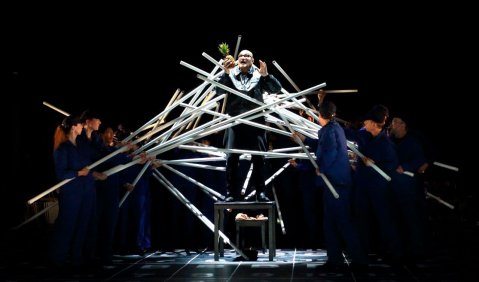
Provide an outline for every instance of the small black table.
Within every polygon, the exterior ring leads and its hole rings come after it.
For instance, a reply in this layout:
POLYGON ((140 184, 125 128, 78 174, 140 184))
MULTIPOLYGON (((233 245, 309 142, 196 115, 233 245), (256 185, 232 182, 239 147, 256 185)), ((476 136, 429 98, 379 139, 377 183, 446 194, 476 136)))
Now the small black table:
POLYGON ((219 231, 224 232, 224 210, 227 209, 233 210, 238 209, 244 210, 247 209, 255 210, 259 210, 263 209, 268 211, 268 239, 269 255, 269 259, 271 262, 276 255, 276 251, 275 216, 275 201, 270 201, 268 202, 216 202, 214 205, 214 260, 218 261, 220 256, 223 257, 224 255, 224 241, 219 235, 219 231))

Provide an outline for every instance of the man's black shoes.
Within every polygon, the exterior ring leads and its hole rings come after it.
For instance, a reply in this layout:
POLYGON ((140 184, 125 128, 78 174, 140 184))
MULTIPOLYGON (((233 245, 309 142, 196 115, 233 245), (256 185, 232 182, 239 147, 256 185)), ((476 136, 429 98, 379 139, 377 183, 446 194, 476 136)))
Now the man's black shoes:
POLYGON ((227 196, 224 200, 224 202, 233 202, 236 200, 231 196, 227 196))
POLYGON ((266 196, 265 192, 261 192, 256 194, 256 201, 259 202, 268 202, 271 200, 266 196))

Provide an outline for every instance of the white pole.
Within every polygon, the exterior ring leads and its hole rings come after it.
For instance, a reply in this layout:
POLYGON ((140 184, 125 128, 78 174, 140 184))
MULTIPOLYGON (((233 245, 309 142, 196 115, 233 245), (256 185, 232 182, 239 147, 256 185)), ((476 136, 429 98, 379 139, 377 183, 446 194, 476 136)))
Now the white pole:
POLYGON ((459 168, 454 166, 449 165, 435 161, 436 162, 433 162, 434 165, 448 169, 455 171, 459 171, 459 168))
POLYGON ((409 171, 403 171, 402 175, 403 174, 411 177, 414 177, 414 173, 413 173, 409 171))
MULTIPOLYGON (((157 128, 160 124, 163 124, 166 117, 169 113, 171 111, 167 111, 163 116, 159 117, 157 121, 152 127, 151 131, 152 131, 157 128)), ((169 107, 176 99, 176 98, 180 92, 180 89, 177 89, 166 106, 165 109, 169 107)), ((149 137, 145 139, 148 141, 149 139, 149 137)))
POLYGON ((67 183, 74 179, 75 177, 71 178, 65 179, 64 180, 60 182, 43 192, 32 198, 27 201, 28 204, 31 204, 35 202, 39 199, 48 194, 54 191, 62 186, 67 183))
MULTIPOLYGON (((207 123, 198 127, 187 133, 181 138, 176 138, 164 143, 168 145, 161 144, 163 148, 159 148, 155 147, 147 151, 149 152, 154 150, 157 155, 169 149, 174 146, 179 145, 171 143, 181 143, 183 144, 192 141, 191 136, 196 135, 196 137, 205 136, 212 133, 232 126, 232 121, 252 115, 262 111, 274 105, 279 104, 290 99, 291 97, 295 97, 300 96, 323 87, 327 84, 323 83, 297 93, 291 95, 291 96, 282 98, 272 103, 262 106, 253 109, 249 111, 239 115, 232 117, 227 120, 217 121, 222 118, 217 119, 215 125, 211 127, 210 123, 207 123), (207 131, 199 132, 205 128, 209 128, 207 131)), ((208 79, 197 74, 197 77, 204 80, 208 79)))
POLYGON ((48 206, 41 211, 36 213, 36 214, 26 220, 22 223, 12 228, 14 230, 16 230, 20 228, 26 224, 32 221, 40 216, 49 210, 49 209, 54 207, 58 205, 58 202, 54 202, 54 203, 48 206))
POLYGON ((265 184, 266 186, 280 174, 291 164, 288 162, 284 165, 269 178, 265 181, 265 184))
POLYGON ((300 89, 287 73, 282 68, 275 60, 273 60, 273 64, 283 75, 290 83, 297 92, 301 91, 300 89))
POLYGON ((66 116, 70 116, 70 114, 69 113, 58 108, 54 106, 47 102, 43 101, 43 105, 44 105, 62 114, 66 116))
MULTIPOLYGON (((232 149, 212 148, 208 148, 196 146, 186 145, 179 145, 178 148, 196 151, 201 150, 217 151, 222 152, 229 153, 246 154, 266 156, 281 157, 288 158, 292 158, 308 159, 308 157, 306 153, 291 154, 271 152, 265 151, 245 150, 241 149, 232 149)), ((314 161, 314 157, 315 159, 314 153, 309 153, 314 161)))
POLYGON ((203 52, 202 55, 203 56, 211 62, 220 68, 224 71, 225 70, 224 67, 221 62, 222 62, 222 60, 218 61, 214 59, 214 58, 207 54, 208 53, 203 52))
MULTIPOLYGON (((203 105, 207 103, 216 93, 212 91, 203 99, 203 101, 201 105, 203 105)), ((193 126, 194 129, 198 124, 201 118, 201 114, 200 116, 198 116, 193 126)), ((191 121, 189 125, 188 123, 187 129, 189 129, 191 124, 191 121)), ((214 104, 218 105, 217 102, 214 104)))
POLYGON ((240 35, 238 35, 237 41, 235 49, 234 56, 233 56, 235 60, 238 59, 237 57, 239 50, 240 42, 242 38, 242 36, 240 35))
POLYGON ((218 198, 220 198, 224 201, 225 197, 213 189, 208 187, 200 182, 194 179, 175 169, 166 164, 163 164, 163 168, 164 167, 183 178, 196 185, 200 187, 202 191, 206 193, 209 196, 215 201, 218 201, 218 198))
POLYGON ((426 192, 426 195, 429 197, 434 199, 440 203, 451 209, 454 209, 455 207, 449 203, 443 200, 439 197, 432 194, 428 192, 426 192))
MULTIPOLYGON (((208 109, 214 107, 216 101, 222 99, 225 95, 221 95, 206 104, 195 109, 189 112, 189 116, 181 121, 178 122, 174 124, 171 128, 164 132, 160 135, 154 138, 140 148, 137 149, 133 154, 137 154, 142 151, 154 144, 156 144, 156 141, 161 138, 167 136, 172 132, 178 128, 186 124, 192 120, 195 119, 197 115, 202 114, 201 111, 203 109, 208 109)), ((181 116, 176 119, 182 118, 182 116, 181 116)), ((162 142, 160 145, 163 144, 162 142)), ((175 139, 175 137, 172 138, 175 139)), ((211 121, 214 122, 216 121, 211 121)))
POLYGON ((356 89, 346 89, 342 90, 324 90, 325 93, 356 93, 359 91, 356 89))
POLYGON ((207 157, 205 158, 196 158, 184 159, 166 160, 161 160, 160 159, 161 163, 172 164, 178 164, 186 162, 199 162, 218 161, 223 161, 226 159, 223 157, 207 157))
POLYGON ((278 216, 278 220, 279 219, 282 232, 283 235, 286 235, 286 231, 284 222, 282 218, 282 215, 279 204, 279 200, 277 196, 276 190, 274 185, 272 185, 272 190, 274 198, 275 199, 278 216))
POLYGON ((180 99, 179 99, 173 103, 173 104, 166 108, 161 112, 151 119, 146 123, 131 134, 126 138, 122 141, 126 142, 130 140, 135 137, 138 133, 144 130, 144 128, 148 126, 157 120, 167 112, 171 111, 172 109, 192 96, 200 89, 204 88, 207 84, 208 83, 203 83, 188 93, 180 99))
MULTIPOLYGON (((275 60, 273 60, 273 64, 285 77, 292 85, 295 89, 297 92, 301 91, 300 89, 289 76, 281 67, 275 60)), ((306 98, 307 104, 308 102, 309 107, 315 110, 316 110, 313 104, 306 98)))
MULTIPOLYGON (((221 167, 208 165, 192 163, 187 163, 184 162, 180 163, 174 163, 171 165, 185 166, 199 168, 204 169, 208 169, 216 171, 226 171, 225 167, 221 167)), ((165 164, 163 161, 162 164, 165 164)))
MULTIPOLYGON (((388 175, 377 166, 376 164, 372 163, 369 165, 375 170, 388 181, 391 181, 391 177, 388 175)), ((357 154, 359 157, 364 158, 366 157, 360 152, 358 150, 352 142, 347 142, 347 146, 356 154, 357 154)))
MULTIPOLYGON (((142 169, 136 177, 132 184, 134 188, 138 182, 143 175, 146 170, 151 163, 151 161, 148 161, 143 167, 142 169)), ((124 202, 131 192, 132 191, 127 191, 122 198, 119 203, 119 207, 121 207, 124 202)))
POLYGON ((241 195, 244 195, 248 185, 250 178, 252 174, 253 168, 253 163, 251 163, 250 167, 247 174, 246 178, 241 191, 241 195))
MULTIPOLYGON (((167 180, 165 176, 155 169, 155 173, 152 175, 166 188, 197 217, 201 221, 212 231, 214 232, 215 228, 214 224, 206 217, 190 202, 188 200, 185 196, 178 191, 172 183, 167 180)), ((223 240, 227 244, 228 244, 247 260, 249 259, 237 246, 233 244, 229 238, 219 229, 219 235, 223 240)), ((216 245, 219 242, 215 242, 216 245)))
MULTIPOLYGON (((288 161, 285 165, 284 165, 279 169, 270 177, 265 181, 265 186, 269 185, 269 183, 273 180, 279 175, 290 165, 288 161)), ((256 194, 256 191, 253 190, 252 192, 245 197, 245 200, 249 200, 248 199, 256 194)))
MULTIPOLYGON (((290 148, 286 148, 274 149, 270 151, 272 152, 282 152, 293 151, 303 149, 300 147, 291 147, 290 148)), ((306 148, 309 148, 309 146, 306 146, 306 148)))

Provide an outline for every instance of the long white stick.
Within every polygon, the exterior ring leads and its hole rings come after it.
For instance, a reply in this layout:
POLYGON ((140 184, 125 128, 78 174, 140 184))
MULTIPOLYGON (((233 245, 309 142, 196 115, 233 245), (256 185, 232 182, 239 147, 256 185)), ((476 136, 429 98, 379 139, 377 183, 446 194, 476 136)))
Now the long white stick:
MULTIPOLYGON (((319 123, 319 118, 317 114, 314 113, 317 112, 317 110, 315 110, 314 107, 310 101, 304 96, 303 97, 310 107, 313 107, 313 110, 305 106, 298 101, 294 99, 293 100, 299 108, 303 110, 315 120, 319 123), (314 109, 314 112, 313 111, 314 109)), ((281 90, 281 92, 286 94, 289 95, 289 91, 288 93, 283 87, 281 90)))
POLYGON ((218 201, 218 197, 219 198, 224 201, 225 197, 213 189, 208 187, 200 182, 175 169, 166 164, 163 164, 163 168, 164 167, 183 178, 196 185, 200 187, 203 192, 204 192, 214 200, 214 201, 218 201))
MULTIPOLYGON (((184 166, 193 167, 197 168, 206 169, 208 169, 216 171, 226 171, 225 167, 221 167, 208 165, 192 163, 187 163, 183 162, 181 163, 175 163, 171 165, 184 166)), ((161 163, 164 164, 164 162, 161 163)))
POLYGON ((126 142, 130 140, 135 137, 140 132, 144 130, 144 128, 148 126, 157 120, 167 112, 171 111, 174 108, 181 103, 188 99, 195 94, 199 90, 204 88, 207 84, 208 83, 203 83, 179 99, 174 102, 173 104, 166 108, 161 112, 151 119, 146 123, 131 134, 126 138, 122 141, 126 142))
POLYGON ((272 185, 272 190, 274 198, 276 203, 276 207, 278 215, 278 217, 280 224, 283 236, 284 235, 286 235, 286 231, 284 222, 282 218, 282 215, 279 204, 279 200, 277 196, 276 190, 274 185, 272 185))
POLYGON ((324 90, 325 93, 356 93, 359 91, 356 89, 345 89, 341 90, 324 90))
MULTIPOLYGON (((160 124, 163 124, 165 120, 167 115, 168 115, 170 111, 167 111, 163 116, 159 117, 157 122, 154 125, 151 130, 152 131, 157 128, 160 124)), ((165 108, 169 108, 171 105, 176 99, 176 98, 180 92, 180 89, 177 89, 166 106, 165 108)), ((149 136, 146 140, 147 141, 149 140, 149 136)))
MULTIPOLYGON (((155 169, 153 176, 178 199, 182 203, 202 222, 213 232, 215 231, 215 227, 213 223, 206 217, 202 214, 200 210, 190 202, 172 183, 167 180, 165 176, 155 169)), ((242 256, 249 261, 249 258, 234 244, 231 241, 220 229, 219 231, 219 236, 223 239, 224 243, 229 244, 234 249, 242 256)), ((216 245, 219 242, 215 242, 216 245)))
POLYGON ((218 161, 223 161, 226 159, 223 157, 208 157, 204 158, 194 158, 184 159, 166 160, 161 160, 160 159, 161 163, 172 164, 177 164, 185 162, 190 162, 188 163, 195 162, 199 162, 218 161))
POLYGON ((224 66, 222 64, 223 61, 222 60, 218 61, 214 59, 214 58, 207 54, 208 53, 203 52, 202 55, 203 56, 211 62, 220 68, 224 71, 224 66))
MULTIPOLYGON (((206 104, 216 93, 212 91, 212 92, 209 93, 205 98, 202 103, 202 105, 206 104)), ((193 128, 195 128, 198 124, 201 118, 201 114, 200 117, 199 115, 194 123, 193 128)), ((191 123, 191 121, 189 125, 188 123, 187 129, 191 128, 190 127, 191 123)), ((218 105, 217 102, 214 104, 218 105)))
MULTIPOLYGON (((318 170, 319 168, 316 162, 312 157, 308 150, 305 146, 301 139, 298 137, 296 137, 296 141, 301 147, 308 157, 308 158, 315 169, 318 170)), ((326 185, 336 199, 339 198, 339 195, 334 188, 327 178, 323 173, 320 173, 320 175, 323 179, 326 185)), ((280 115, 282 119, 291 132, 293 132, 293 130, 287 119, 283 117, 285 116, 280 115)))
MULTIPOLYGON (((291 98, 300 96, 326 86, 327 84, 323 83, 300 92, 291 95, 291 96, 282 98, 270 104, 265 105, 231 118, 227 121, 220 120, 216 120, 216 126, 211 126, 210 131, 199 134, 206 137, 206 134, 211 134, 211 130, 220 130, 221 126, 227 127, 232 125, 225 125, 228 123, 237 119, 243 118, 266 109, 272 106, 286 101, 291 98)), ((176 140, 167 144, 169 147, 164 144, 162 151, 155 147, 147 151, 158 151, 155 153, 159 154, 173 147, 173 142, 187 143, 192 140, 185 139, 196 134, 201 130, 211 125, 207 123, 195 129, 184 136, 182 141, 176 140)), ((42 197, 59 188, 70 181, 75 178, 69 178, 71 179, 66 179, 28 201, 29 205, 42 197)), ((148 126, 164 113, 171 109, 166 109, 134 132, 137 132, 124 139, 124 142, 132 138, 139 132, 141 132, 144 128, 148 126)), ((89 166, 90 169, 115 155, 126 150, 125 146, 101 159, 89 166)), ((197 89, 205 86, 207 82, 204 83, 171 105, 170 108, 175 107, 194 94, 197 89)), ((118 166, 115 170, 111 170, 112 174, 125 168, 124 166, 118 166)), ((141 138, 134 141, 135 145, 141 138)), ((208 78, 197 76, 204 80, 208 78)))
MULTIPOLYGON (((204 74, 207 74, 208 77, 214 79, 218 77, 223 74, 223 71, 221 71, 216 74, 214 74, 218 71, 219 67, 220 66, 215 66, 215 67, 208 75, 208 73, 197 68, 189 64, 184 63, 182 65, 195 71, 198 71, 204 74)), ((213 88, 213 86, 210 86, 204 93, 200 98, 196 99, 197 97, 206 86, 206 84, 205 83, 204 87, 198 89, 197 94, 193 97, 189 103, 191 105, 196 105, 203 100, 209 95, 213 88)), ((182 132, 185 127, 182 127, 175 133, 173 137, 177 136, 182 132)), ((186 109, 184 109, 180 116, 184 116, 190 112, 186 109)), ((170 135, 167 135, 164 140, 168 139, 170 135)))
POLYGON ((211 74, 198 68, 190 64, 183 61, 180 61, 180 65, 184 66, 193 70, 207 77, 211 76, 209 75, 211 74))
POLYGON ((27 201, 28 204, 32 204, 33 203, 39 199, 52 192, 69 182, 74 179, 76 177, 72 178, 65 179, 43 192, 32 198, 27 201))
POLYGON ((240 42, 242 38, 242 36, 240 35, 238 35, 237 41, 233 58, 235 59, 239 58, 237 57, 239 50, 240 42))
POLYGON ((269 178, 265 181, 265 186, 266 186, 279 175, 291 164, 288 162, 284 165, 269 178))
POLYGON ((69 113, 58 108, 54 106, 47 102, 43 101, 43 105, 44 105, 62 114, 66 116, 70 116, 70 114, 69 113))
MULTIPOLYGON (((144 173, 151 163, 151 161, 148 161, 143 167, 141 171, 138 174, 132 183, 133 187, 135 187, 140 179, 142 177, 144 173)), ((127 191, 122 198, 119 203, 119 207, 121 207, 124 202, 129 195, 132 191, 127 191)))
MULTIPOLYGON (((208 123, 202 125, 185 134, 180 138, 174 138, 164 144, 161 144, 161 148, 154 147, 147 152, 155 151, 155 154, 159 154, 175 146, 180 145, 179 143, 184 144, 193 140, 192 136, 195 136, 195 138, 206 136, 214 132, 225 129, 232 126, 231 122, 241 118, 249 117, 247 119, 255 117, 257 113, 262 111, 274 105, 279 104, 288 100, 293 97, 297 97, 326 86, 327 84, 323 83, 302 91, 280 99, 276 101, 266 105, 258 107, 246 112, 228 119, 219 121, 215 120, 216 124, 212 126, 208 123), (204 128, 208 128, 209 130, 203 131, 204 128)), ((203 80, 208 79, 197 74, 197 77, 203 80)), ((261 113, 257 116, 263 115, 261 113)))
MULTIPOLYGON (((259 105, 263 107, 266 105, 270 105, 270 104, 266 104, 259 101, 242 93, 235 89, 233 89, 229 87, 217 82, 207 78, 196 75, 200 78, 211 83, 212 84, 225 90, 230 93, 234 94, 242 98, 251 102, 259 105)), ((285 120, 281 111, 274 108, 273 106, 273 109, 277 114, 281 116, 283 120, 290 130, 291 131, 292 130, 288 124, 289 123, 285 120)), ((294 99, 298 95, 289 95, 288 97, 296 102, 298 102, 298 101, 294 99)), ((275 102, 271 104, 273 104, 278 103, 276 102, 275 102)), ((277 101, 281 101, 283 99, 281 99, 277 101)), ((300 93, 302 92, 297 92, 300 93)))
POLYGON ((449 165, 435 161, 436 162, 433 162, 434 165, 448 169, 455 171, 459 171, 459 168, 454 166, 449 165))
MULTIPOLYGON (((265 186, 269 185, 269 183, 273 180, 279 175, 290 165, 288 161, 285 165, 284 165, 279 169, 271 176, 265 181, 265 186)), ((247 200, 256 194, 256 191, 254 190, 244 198, 247 200)))
MULTIPOLYGON (((388 175, 377 166, 376 164, 372 163, 369 165, 382 176, 388 181, 391 181, 391 177, 388 175)), ((347 142, 347 146, 357 155, 362 158, 365 158, 365 156, 360 152, 358 150, 352 142, 347 142)))
MULTIPOLYGON (((258 128, 267 130, 273 132, 290 137, 293 135, 289 132, 277 129, 260 123, 253 122, 249 120, 245 119, 239 119, 234 122, 242 123, 253 126, 258 128)), ((230 117, 228 115, 222 114, 215 111, 207 110, 200 110, 202 111, 209 114, 216 116, 221 116, 226 118, 230 117)), ((193 106, 189 106, 187 107, 191 107, 193 106)))
MULTIPOLYGON (((182 96, 183 92, 178 88, 176 90, 168 103, 165 108, 169 108, 176 100, 182 96)), ((159 118, 157 123, 156 123, 155 127, 159 125, 160 124, 164 123, 167 116, 170 112, 169 110, 168 112, 164 113, 164 115, 159 118)))
MULTIPOLYGON (((288 147, 290 148, 286 148, 274 149, 270 151, 272 152, 282 152, 293 151, 298 150, 303 148, 300 147, 288 147)), ((305 147, 309 149, 309 146, 307 146, 305 147)))
POLYGON ((141 158, 136 158, 129 162, 130 163, 122 164, 118 165, 103 172, 105 175, 109 176, 125 169, 128 168, 133 165, 138 164, 141 162, 141 158))
POLYGON ((58 205, 58 202, 54 202, 54 203, 48 206, 41 211, 36 213, 36 214, 26 220, 20 224, 12 228, 14 230, 16 230, 20 228, 26 224, 32 221, 48 211, 50 209, 58 205))
MULTIPOLYGON (((285 77, 291 84, 295 89, 297 92, 301 91, 300 89, 294 82, 286 72, 281 67, 275 60, 273 60, 273 64, 285 77)), ((310 108, 316 110, 316 109, 312 103, 305 97, 303 97, 307 99, 306 100, 310 108)))
MULTIPOLYGON (((182 149, 192 150, 194 151, 201 150, 216 151, 228 153, 246 154, 266 156, 282 157, 287 158, 293 158, 308 159, 307 155, 305 153, 291 154, 281 153, 262 151, 248 150, 238 149, 234 149, 212 148, 208 148, 196 146, 186 145, 179 145, 178 147, 182 149)), ((310 153, 310 154, 314 161, 314 157, 315 159, 314 153, 310 153)))
MULTIPOLYGON (((316 170, 320 170, 316 162, 312 157, 308 150, 305 146, 302 141, 299 137, 296 137, 296 141, 302 148, 308 157, 309 160, 313 166, 316 170)), ((339 195, 333 186, 324 174, 320 172, 319 175, 323 180, 325 183, 327 187, 336 199, 338 199, 339 195)), ((291 126, 286 118, 280 114, 281 117, 286 124, 290 131, 293 132, 293 130, 291 126)))
MULTIPOLYGON (((197 138, 203 137, 218 131, 218 130, 222 130, 232 126, 231 122, 241 118, 249 117, 247 119, 256 117, 256 115, 261 116, 261 113, 257 114, 259 112, 261 112, 269 107, 286 101, 294 97, 297 97, 318 89, 323 87, 327 84, 323 83, 302 91, 280 99, 272 103, 259 107, 253 109, 249 111, 239 115, 232 117, 227 120, 221 120, 219 121, 215 120, 215 126, 208 123, 204 124, 181 136, 181 138, 174 138, 168 141, 161 145, 148 150, 148 154, 150 152, 155 155, 159 154, 177 146, 183 144, 190 142, 197 138), (203 129, 208 128, 208 131, 203 129)), ((205 80, 206 78, 198 75, 199 78, 205 80)))
POLYGON ((429 197, 434 199, 440 203, 451 209, 454 209, 455 207, 447 202, 443 200, 439 197, 432 194, 428 192, 426 192, 426 195, 429 197))
MULTIPOLYGON (((203 101, 211 94, 213 88, 214 87, 210 85, 206 91, 195 101, 190 101, 189 105, 196 105, 203 101)), ((179 135, 185 128, 187 129, 191 126, 192 122, 191 122, 186 126, 184 126, 179 129, 173 136, 173 138, 179 135)), ((213 101, 219 101, 223 97, 226 95, 221 95, 217 97, 212 101, 210 102, 204 102, 200 107, 204 105, 209 105, 213 103, 213 101)), ((190 109, 185 108, 182 113, 181 116, 186 116, 190 113, 190 109)), ((169 134, 161 141, 163 142, 167 139, 169 138, 169 134)), ((198 119, 203 114, 202 112, 198 114, 198 119)), ((207 106, 209 107, 207 108, 213 108, 211 107, 207 106)))
POLYGON ((283 75, 290 83, 297 92, 301 91, 300 89, 287 73, 282 68, 275 60, 273 60, 273 64, 283 75))
MULTIPOLYGON (((202 109, 208 109, 214 107, 215 102, 220 99, 221 99, 225 96, 221 95, 206 104, 195 109, 189 112, 189 116, 181 121, 174 124, 171 128, 164 132, 160 135, 154 138, 140 148, 137 149, 134 153, 134 154, 138 154, 139 152, 143 151, 150 146, 157 143, 156 142, 157 140, 164 137, 166 138, 169 134, 178 128, 186 124, 196 118, 197 115, 199 115, 202 109)), ((159 144, 162 145, 163 143, 159 144)), ((183 117, 178 117, 181 118, 183 117)))
POLYGON ((250 167, 247 174, 246 178, 241 191, 241 195, 244 195, 246 190, 248 186, 249 181, 252 174, 253 168, 253 163, 251 163, 250 167))

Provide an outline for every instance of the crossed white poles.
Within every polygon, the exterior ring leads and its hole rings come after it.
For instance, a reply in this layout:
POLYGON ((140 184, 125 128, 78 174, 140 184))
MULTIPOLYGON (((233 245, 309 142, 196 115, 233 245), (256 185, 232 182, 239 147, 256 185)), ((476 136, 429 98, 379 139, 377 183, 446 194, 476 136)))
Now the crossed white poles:
MULTIPOLYGON (((215 80, 224 72, 221 60, 217 61, 205 53, 201 54, 215 65, 211 72, 207 72, 181 60, 180 64, 198 73, 197 77, 204 82, 185 95, 179 89, 175 92, 165 109, 136 130, 122 141, 140 146, 134 153, 135 157, 129 163, 115 166, 103 172, 109 176, 143 161, 139 156, 142 152, 149 159, 133 183, 135 185, 155 157, 165 168, 195 184, 214 200, 224 199, 224 196, 196 180, 174 169, 171 165, 181 165, 222 171, 226 168, 197 163, 201 162, 225 160, 225 153, 235 153, 245 155, 261 155, 267 158, 295 158, 308 159, 316 169, 315 153, 310 153, 307 147, 300 140, 296 140, 301 147, 288 148, 265 152, 252 150, 222 149, 212 147, 191 145, 198 139, 241 123, 291 137, 293 132, 297 131, 312 138, 317 138, 317 132, 322 127, 288 110, 299 108, 304 110, 317 120, 314 107, 304 96, 327 86, 322 83, 301 91, 280 67, 277 63, 273 62, 295 87, 297 93, 289 93, 283 89, 281 94, 275 93, 267 93, 263 103, 244 94, 219 83, 215 80), (231 116, 224 114, 224 107, 227 96, 223 95, 215 97, 214 87, 225 89, 231 95, 237 95, 258 105, 258 107, 236 116, 231 116), (202 152, 207 152, 216 157, 211 157, 177 160, 167 160, 161 158, 162 154, 176 148, 186 149, 202 152), (177 107, 184 108, 180 115, 166 123, 166 118, 177 107), (264 117, 272 126, 263 125, 251 121, 258 117, 264 117), (200 119, 205 114, 212 116, 211 120, 198 126, 200 119), (304 153, 289 153, 300 148, 304 153), (311 109, 303 105, 304 101, 309 102, 311 109), (223 107, 219 107, 222 101, 223 107)), ((171 184, 159 171, 155 169, 153 176, 185 205, 209 228, 213 230, 212 223, 171 184)), ((75 178, 65 179, 29 200, 28 204, 32 204, 39 199, 63 186, 75 178)), ((91 169, 120 153, 126 152, 128 146, 124 146, 88 166, 91 169)), ((335 198, 340 197, 324 174, 320 174, 335 198)), ((240 254, 247 257, 221 232, 220 236, 240 254)), ((288 166, 287 163, 264 183, 268 184, 288 166)), ((66 115, 69 114, 45 102, 46 106, 66 115)), ((390 181, 388 176, 373 164, 373 168, 384 177, 390 181)), ((347 144, 356 154, 361 155, 354 146, 347 144)), ((235 53, 237 55, 239 44, 241 37, 239 37, 235 53)), ((130 193, 126 193, 121 202, 122 204, 130 193)))

